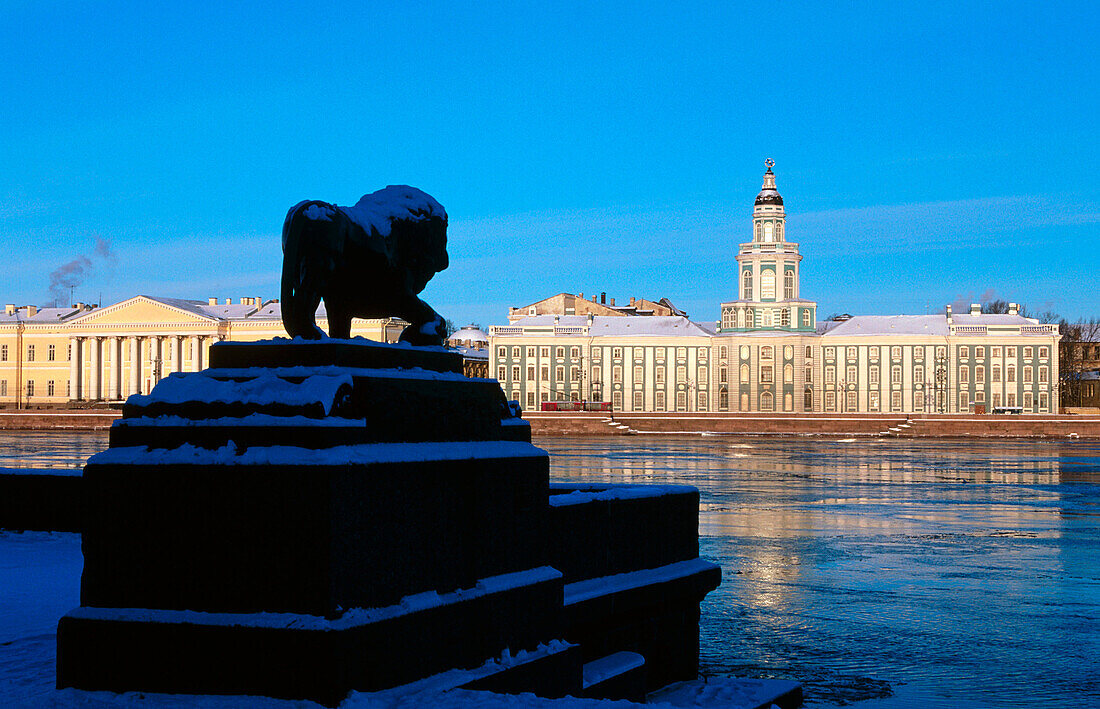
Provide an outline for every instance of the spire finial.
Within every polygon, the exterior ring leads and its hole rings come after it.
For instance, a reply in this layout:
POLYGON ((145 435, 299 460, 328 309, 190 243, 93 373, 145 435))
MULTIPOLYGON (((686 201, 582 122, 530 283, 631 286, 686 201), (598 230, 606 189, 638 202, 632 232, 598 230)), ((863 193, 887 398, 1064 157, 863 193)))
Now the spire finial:
POLYGON ((767 158, 764 162, 766 168, 769 173, 771 171, 773 166, 774 166, 774 162, 771 158, 767 158))

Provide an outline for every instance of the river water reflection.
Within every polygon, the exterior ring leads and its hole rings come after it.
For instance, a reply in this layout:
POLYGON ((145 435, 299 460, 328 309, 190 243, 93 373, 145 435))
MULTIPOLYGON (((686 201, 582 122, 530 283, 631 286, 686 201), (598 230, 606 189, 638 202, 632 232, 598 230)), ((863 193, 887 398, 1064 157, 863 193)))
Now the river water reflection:
MULTIPOLYGON (((1100 445, 1091 443, 908 441, 827 441, 798 439, 635 437, 543 438, 535 442, 550 452, 552 475, 558 481, 688 483, 701 489, 701 553, 723 566, 723 584, 704 601, 701 656, 705 674, 794 678, 805 682, 808 706, 907 707, 1100 707, 1100 445)), ((106 432, 0 432, 0 467, 80 468, 88 456, 106 447, 106 432)))
POLYGON ((702 664, 708 674, 801 679, 806 684, 807 706, 914 707, 1074 707, 1100 705, 1100 445, 1087 443, 911 441, 827 441, 800 439, 636 437, 540 439, 535 442, 551 453, 552 477, 563 480, 694 484, 701 490, 701 553, 723 566, 723 584, 703 603, 702 664))

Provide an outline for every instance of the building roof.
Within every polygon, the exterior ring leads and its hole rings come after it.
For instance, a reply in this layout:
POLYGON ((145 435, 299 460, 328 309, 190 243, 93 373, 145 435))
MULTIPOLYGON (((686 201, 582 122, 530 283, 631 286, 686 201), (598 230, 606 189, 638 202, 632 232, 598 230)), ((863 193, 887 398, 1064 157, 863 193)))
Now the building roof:
MULTIPOLYGON (((570 316, 538 315, 524 317, 506 327, 495 328, 496 334, 509 334, 499 332, 511 328, 546 328, 549 335, 553 332, 552 328, 587 328, 587 336, 623 335, 628 336, 680 335, 687 336, 708 336, 712 333, 685 317, 677 316, 620 317, 612 316, 593 316, 590 324, 587 316, 570 316)), ((537 330, 523 334, 539 334, 537 330)))
POLYGON ((459 341, 488 342, 488 335, 474 325, 468 325, 453 333, 448 339, 448 341, 459 341))
POLYGON ((62 322, 75 315, 93 311, 85 310, 72 307, 54 308, 56 307, 38 308, 34 316, 28 316, 26 305, 9 315, 4 311, 0 311, 0 323, 10 323, 22 321, 28 323, 41 323, 62 322))
POLYGON ((783 199, 776 189, 774 174, 769 163, 764 176, 764 181, 760 192, 755 199, 755 205, 768 204, 783 205, 783 199))
POLYGON ((859 316, 855 316, 843 322, 837 322, 823 331, 819 325, 818 332, 824 336, 899 335, 939 335, 946 336, 950 334, 945 314, 928 315, 859 316))

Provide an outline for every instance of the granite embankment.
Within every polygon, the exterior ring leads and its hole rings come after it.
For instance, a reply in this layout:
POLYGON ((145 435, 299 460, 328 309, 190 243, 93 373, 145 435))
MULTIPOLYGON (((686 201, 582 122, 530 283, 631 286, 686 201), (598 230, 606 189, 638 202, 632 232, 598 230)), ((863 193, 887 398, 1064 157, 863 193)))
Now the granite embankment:
POLYGON ((121 410, 57 409, 47 409, 13 410, 0 410, 0 430, 47 430, 58 429, 91 430, 108 429, 121 414, 121 410))
POLYGON ((824 414, 676 413, 615 413, 613 417, 601 412, 524 412, 524 418, 530 422, 533 435, 620 435, 639 434, 798 435, 932 437, 993 437, 1071 439, 1076 438, 1100 439, 1100 416, 1057 415, 885 414, 824 414))

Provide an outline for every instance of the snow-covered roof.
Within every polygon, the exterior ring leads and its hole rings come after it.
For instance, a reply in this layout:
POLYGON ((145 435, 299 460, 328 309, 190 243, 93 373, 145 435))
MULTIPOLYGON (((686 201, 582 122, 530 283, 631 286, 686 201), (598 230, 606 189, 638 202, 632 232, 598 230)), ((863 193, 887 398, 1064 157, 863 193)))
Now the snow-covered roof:
POLYGON ((1038 324, 1037 320, 1011 314, 993 314, 985 313, 974 315, 966 313, 952 315, 954 324, 964 326, 1025 326, 1038 324))
POLYGON ((61 322, 74 315, 93 311, 81 310, 71 307, 56 307, 38 308, 34 316, 28 316, 26 306, 16 310, 14 314, 9 315, 4 311, 0 311, 0 323, 6 323, 22 321, 28 323, 40 323, 61 322))
POLYGON ((845 321, 837 323, 820 334, 827 337, 838 336, 885 335, 932 335, 945 336, 950 334, 944 314, 927 315, 855 316, 845 321))
POLYGON ((468 325, 454 332, 448 339, 448 341, 463 342, 468 341, 488 343, 488 336, 480 329, 472 325, 468 325))
POLYGON ((521 318, 506 328, 529 328, 536 329, 523 334, 540 334, 536 328, 588 328, 587 336, 621 335, 630 336, 706 336, 712 334, 698 324, 680 316, 652 316, 640 317, 618 316, 593 316, 590 325, 587 315, 576 316, 537 315, 521 318))

